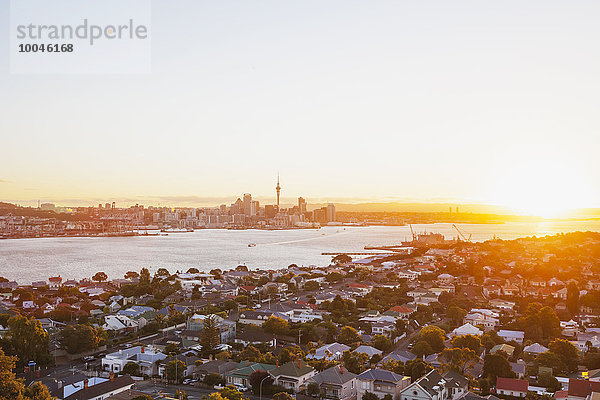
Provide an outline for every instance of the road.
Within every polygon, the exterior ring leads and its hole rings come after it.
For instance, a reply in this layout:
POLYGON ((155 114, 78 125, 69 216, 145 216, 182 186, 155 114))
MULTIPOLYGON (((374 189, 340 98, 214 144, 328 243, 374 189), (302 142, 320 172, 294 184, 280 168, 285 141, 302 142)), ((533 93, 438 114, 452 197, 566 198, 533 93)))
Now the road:
MULTIPOLYGON (((200 400, 202 397, 218 391, 213 389, 207 389, 186 385, 167 385, 159 382, 155 383, 151 380, 146 380, 144 381, 138 381, 134 387, 137 390, 150 394, 161 392, 164 394, 174 395, 177 390, 184 390, 188 396, 189 400, 200 400)), ((262 400, 257 396, 245 391, 244 395, 252 400, 262 400)), ((263 395, 262 399, 266 400, 271 398, 263 395)))

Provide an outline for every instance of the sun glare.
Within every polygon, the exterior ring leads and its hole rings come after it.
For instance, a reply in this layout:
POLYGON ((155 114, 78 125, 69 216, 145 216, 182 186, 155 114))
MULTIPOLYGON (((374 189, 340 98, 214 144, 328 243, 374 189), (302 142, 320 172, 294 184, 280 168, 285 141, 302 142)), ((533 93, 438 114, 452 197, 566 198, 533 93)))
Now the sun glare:
POLYGON ((555 218, 565 216, 570 212, 585 207, 590 204, 591 198, 589 191, 590 186, 583 175, 567 165, 548 161, 544 162, 539 161, 515 164, 511 169, 505 169, 498 173, 496 179, 490 183, 490 200, 495 203, 509 208, 519 214, 538 216, 546 218, 555 218))

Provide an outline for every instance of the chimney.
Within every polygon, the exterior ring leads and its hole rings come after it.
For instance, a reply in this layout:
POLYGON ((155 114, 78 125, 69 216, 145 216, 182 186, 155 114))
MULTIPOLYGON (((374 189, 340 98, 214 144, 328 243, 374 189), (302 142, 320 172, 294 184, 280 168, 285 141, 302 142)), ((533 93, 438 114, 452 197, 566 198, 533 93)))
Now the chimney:
POLYGON ((109 375, 109 377, 110 381, 114 381, 114 372, 111 371, 109 375))
POLYGON ((29 366, 25 366, 24 369, 24 373, 29 373, 29 366))
POLYGON ((249 360, 246 360, 246 366, 249 366, 249 360))
POLYGON ((342 374, 343 376, 344 371, 343 367, 341 364, 339 367, 340 374, 342 374))
POLYGON ((145 353, 145 348, 143 345, 141 348, 141 352, 142 354, 145 353))
POLYGON ((84 382, 84 390, 88 389, 88 379, 85 379, 84 382))
POLYGON ((57 388, 60 389, 63 387, 63 381, 61 380, 57 380, 57 388))
POLYGON ((301 368, 301 361, 299 355, 297 356, 298 368, 301 368))

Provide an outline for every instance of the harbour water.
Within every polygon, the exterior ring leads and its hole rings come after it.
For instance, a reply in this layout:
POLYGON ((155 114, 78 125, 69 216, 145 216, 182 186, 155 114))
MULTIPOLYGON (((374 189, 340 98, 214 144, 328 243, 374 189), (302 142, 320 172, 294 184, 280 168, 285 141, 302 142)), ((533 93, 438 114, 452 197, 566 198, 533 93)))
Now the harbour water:
MULTIPOLYGON (((206 271, 215 268, 228 269, 244 264, 251 268, 282 268, 294 263, 298 265, 326 265, 331 260, 331 256, 322 256, 321 252, 361 252, 368 245, 394 245, 411 238, 410 228, 406 226, 336 227, 314 230, 310 229, 274 231, 258 230, 199 230, 188 233, 177 233, 166 236, 113 237, 95 238, 78 237, 0 240, 0 276, 24 284, 58 275, 65 279, 89 277, 99 271, 104 271, 112 278, 121 278, 128 271, 147 267, 152 272, 162 267, 172 271, 184 271, 191 267, 206 271)), ((460 230, 474 241, 483 241, 495 237, 509 239, 533 235, 541 236, 563 232, 580 231, 600 231, 600 221, 555 221, 557 222, 486 224, 458 224, 460 230)), ((412 225, 416 233, 435 232, 444 234, 448 240, 458 235, 450 223, 412 225)))

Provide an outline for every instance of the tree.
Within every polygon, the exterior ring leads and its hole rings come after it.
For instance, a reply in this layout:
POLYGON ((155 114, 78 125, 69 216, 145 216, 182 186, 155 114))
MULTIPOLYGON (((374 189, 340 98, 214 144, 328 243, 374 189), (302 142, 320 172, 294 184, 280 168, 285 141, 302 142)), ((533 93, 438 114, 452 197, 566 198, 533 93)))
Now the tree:
POLYGON ((207 385, 212 386, 219 384, 223 384, 227 383, 225 381, 220 374, 214 373, 209 373, 204 377, 203 382, 203 383, 207 385))
POLYGON ((487 354, 484 359, 483 371, 482 372, 482 377, 490 379, 491 382, 496 382, 497 377, 514 378, 515 375, 508 361, 505 357, 500 354, 487 354))
POLYGON ((175 398, 179 400, 188 400, 188 396, 186 392, 183 390, 179 390, 178 388, 175 393, 175 398))
POLYGON ((418 340, 427 342, 431 347, 432 351, 436 353, 440 352, 445 347, 444 343, 445 333, 442 329, 433 325, 429 325, 422 328, 418 336, 418 340))
POLYGON ((47 365, 51 360, 49 352, 49 337, 46 331, 42 328, 41 324, 38 320, 17 314, 8 320, 8 330, 0 343, 1 347, 9 354, 18 356, 17 362, 17 367, 21 368, 26 365, 29 361, 33 361, 40 365, 47 365))
POLYGON ((303 288, 307 291, 316 291, 320 289, 320 286, 318 282, 314 281, 308 281, 304 284, 303 288))
POLYGON ((433 370, 433 366, 431 364, 427 363, 421 359, 416 359, 407 361, 404 366, 405 371, 404 372, 405 375, 410 376, 413 382, 417 380, 432 370, 433 370))
POLYGON ((217 392, 212 392, 214 393, 210 393, 207 398, 209 400, 226 400, 217 392))
POLYGON ((218 392, 224 399, 233 400, 247 400, 247 397, 246 397, 239 391, 232 386, 228 386, 224 388, 219 390, 218 392))
POLYGON ((384 352, 388 352, 393 346, 393 344, 390 339, 383 335, 375 335, 373 338, 372 342, 373 346, 374 347, 384 352))
POLYGON ((416 356, 422 358, 423 356, 427 356, 434 353, 434 351, 429 343, 423 340, 420 340, 413 346, 412 351, 416 356))
POLYGON ((345 264, 352 262, 352 257, 346 254, 338 254, 332 258, 332 264, 338 265, 345 264))
POLYGON ((267 387, 273 383, 273 380, 268 372, 262 370, 258 370, 253 372, 249 375, 249 381, 253 394, 257 395, 260 393, 261 385, 262 384, 263 391, 267 387))
POLYGON ((275 400, 294 400, 294 399, 289 393, 285 392, 279 392, 272 396, 272 399, 275 400))
POLYGON ((555 392, 562 389, 562 386, 558 380, 548 372, 543 372, 545 373, 541 373, 538 377, 538 385, 547 388, 550 392, 555 392))
POLYGON ((189 274, 198 274, 200 271, 196 268, 192 267, 187 270, 188 275, 189 274))
POLYGON ((298 359, 298 358, 303 359, 305 354, 302 349, 297 345, 293 346, 288 346, 281 350, 278 356, 279 363, 281 364, 298 359))
POLYGON ((558 338, 549 343, 548 347, 550 351, 558 355, 570 372, 576 372, 579 360, 579 356, 578 349, 570 342, 564 339, 558 338))
POLYGON ((446 315, 453 323, 457 324, 461 322, 463 320, 467 313, 467 311, 459 307, 453 305, 449 307, 448 307, 446 311, 446 315))
POLYGON ((139 278, 140 274, 134 271, 128 271, 124 276, 125 279, 129 279, 130 280, 134 279, 139 278))
POLYGON ((102 328, 97 329, 88 325, 77 324, 65 327, 62 331, 60 340, 63 347, 65 347, 69 354, 74 354, 95 349, 99 346, 103 339, 102 336, 102 328))
POLYGON ((331 272, 326 275, 325 280, 330 283, 334 283, 339 282, 343 280, 343 275, 337 272, 331 272))
POLYGON ((375 394, 367 391, 367 392, 364 393, 361 399, 362 400, 379 400, 379 397, 375 394))
POLYGON ((442 364, 445 369, 454 371, 464 375, 465 373, 465 369, 469 369, 473 367, 479 359, 479 358, 476 352, 469 348, 453 348, 442 350, 441 354, 442 364))
POLYGON ((321 391, 319 384, 315 382, 310 382, 307 386, 307 393, 310 397, 311 396, 315 397, 319 395, 321 391))
POLYGON ((102 282, 107 280, 108 278, 107 274, 103 272, 97 272, 92 278, 92 280, 99 282, 102 282))
POLYGON ((492 331, 485 332, 481 337, 481 344, 485 347, 486 351, 490 351, 495 345, 503 343, 503 339, 498 335, 496 331, 490 330, 492 331))
POLYGON ((340 333, 337 338, 337 341, 343 344, 349 345, 349 346, 353 344, 361 341, 361 339, 356 330, 352 327, 348 326, 344 326, 341 330, 340 333))
POLYGON ((179 383, 183 380, 186 367, 185 363, 179 360, 172 360, 167 363, 166 368, 166 376, 168 381, 170 381, 179 383))
POLYGON ((17 357, 6 356, 3 350, 0 348, 0 400, 53 400, 46 386, 38 382, 35 383, 27 388, 25 388, 22 380, 16 378, 16 376, 13 371, 16 363, 17 357))
POLYGON ((367 354, 348 351, 344 351, 342 358, 344 367, 349 371, 355 374, 359 374, 363 372, 367 369, 367 365, 369 358, 367 354))
POLYGON ((571 315, 575 315, 579 313, 579 290, 575 282, 570 282, 567 286, 567 297, 566 302, 567 308, 571 314, 571 315))
POLYGON ((476 353, 479 353, 481 346, 481 341, 478 336, 467 334, 469 335, 462 335, 456 336, 452 339, 451 343, 451 347, 456 348, 468 348, 472 350, 476 353))
POLYGON ((567 372, 568 368, 562 360, 560 356, 555 353, 551 351, 547 351, 538 355, 535 360, 536 365, 551 368, 554 373, 563 374, 567 372))
POLYGON ((128 362, 123 368, 123 372, 124 374, 136 376, 139 375, 140 368, 138 364, 133 362, 128 362))
POLYGON ((235 270, 239 272, 248 272, 248 267, 244 265, 238 265, 235 270))
POLYGON ((220 344, 220 330, 217 324, 216 316, 210 315, 205 318, 203 322, 203 328, 200 333, 200 343, 202 346, 202 352, 207 355, 215 353, 217 345, 220 344))
POLYGON ((288 334, 289 326, 287 321, 280 317, 270 316, 263 324, 262 326, 265 332, 273 334, 283 335, 288 334))

